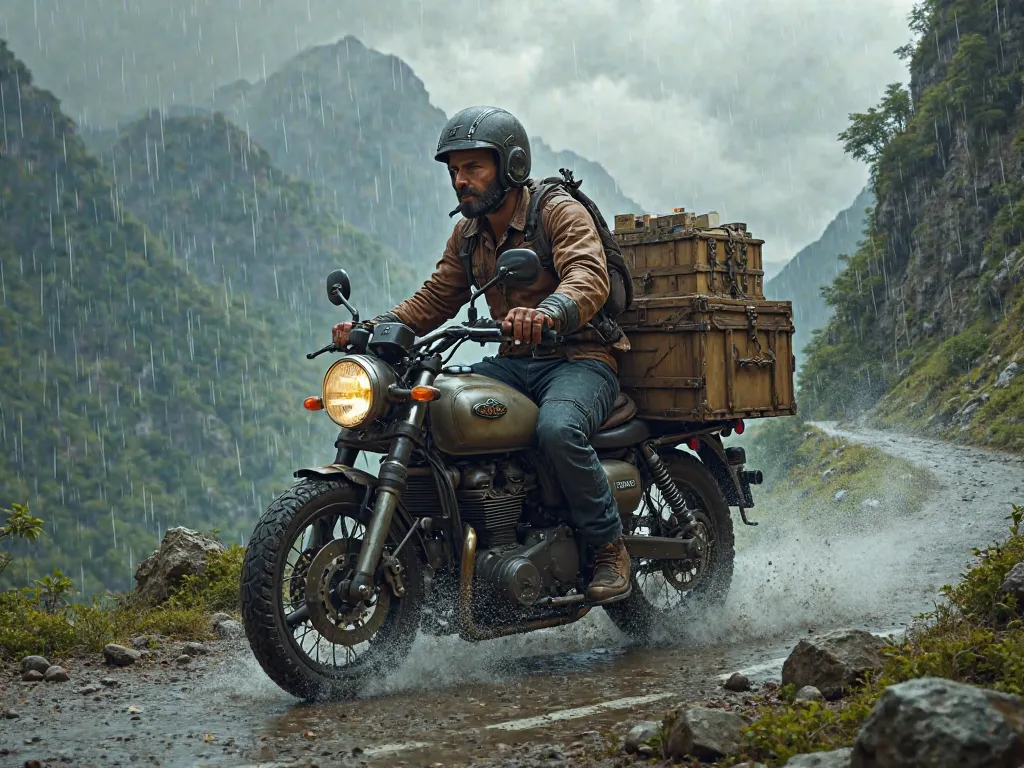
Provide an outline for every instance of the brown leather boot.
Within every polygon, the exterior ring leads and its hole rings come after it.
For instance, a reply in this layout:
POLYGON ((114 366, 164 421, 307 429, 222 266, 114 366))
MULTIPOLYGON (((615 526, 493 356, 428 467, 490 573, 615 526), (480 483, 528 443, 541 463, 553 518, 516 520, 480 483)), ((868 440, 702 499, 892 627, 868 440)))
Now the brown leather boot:
POLYGON ((620 535, 614 542, 595 548, 595 568, 594 575, 586 591, 586 602, 590 604, 608 604, 627 598, 631 592, 631 583, 630 579, 631 561, 623 539, 620 535))

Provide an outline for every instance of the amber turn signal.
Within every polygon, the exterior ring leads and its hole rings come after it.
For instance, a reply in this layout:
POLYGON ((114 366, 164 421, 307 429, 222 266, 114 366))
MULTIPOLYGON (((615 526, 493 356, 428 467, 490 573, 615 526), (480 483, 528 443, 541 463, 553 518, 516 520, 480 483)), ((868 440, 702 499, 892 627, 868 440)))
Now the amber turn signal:
POLYGON ((428 402, 436 400, 440 398, 440 390, 435 387, 423 385, 412 387, 410 397, 412 401, 419 402, 428 402))
POLYGON ((323 410, 324 407, 322 398, 318 396, 313 396, 305 399, 303 403, 305 409, 311 411, 323 410))

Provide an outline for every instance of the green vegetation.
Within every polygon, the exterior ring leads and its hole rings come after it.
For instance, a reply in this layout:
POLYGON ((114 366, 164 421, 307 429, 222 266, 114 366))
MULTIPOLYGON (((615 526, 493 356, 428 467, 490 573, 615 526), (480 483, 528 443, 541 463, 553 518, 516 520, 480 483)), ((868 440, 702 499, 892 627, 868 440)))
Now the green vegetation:
POLYGON ((997 0, 925 0, 912 12, 910 25, 918 40, 898 51, 910 63, 911 88, 891 84, 878 106, 850 117, 850 125, 840 136, 849 155, 869 162, 876 205, 858 250, 844 260, 844 270, 822 293, 834 314, 827 327, 815 333, 799 377, 802 413, 813 418, 843 418, 878 405, 876 424, 911 427, 1003 448, 1024 450, 1020 381, 995 390, 991 386, 1019 347, 1024 262, 1018 248, 1024 240, 1024 115, 1019 108, 1024 88, 1018 53, 1024 44, 1017 27, 1002 22, 997 0))
POLYGON ((821 294, 820 287, 831 283, 840 270, 842 255, 856 252, 873 202, 873 194, 869 185, 861 191, 850 207, 840 212, 826 228, 819 239, 799 251, 776 276, 766 282, 764 288, 766 299, 792 301, 795 328, 793 345, 798 364, 802 364, 805 346, 812 340, 813 332, 825 326, 832 316, 832 311, 821 294))
MULTIPOLYGON (((126 643, 133 637, 146 634, 162 635, 171 639, 202 640, 212 637, 210 616, 215 611, 239 612, 239 587, 244 550, 236 544, 210 556, 201 574, 185 576, 163 605, 142 607, 133 602, 131 593, 96 596, 88 603, 73 603, 68 600, 75 592, 72 580, 59 571, 34 582, 33 586, 0 590, 0 659, 17 659, 25 655, 38 654, 59 658, 82 652, 100 652, 108 643, 126 643)), ((29 537, 33 530, 37 535, 43 522, 29 516, 23 508, 8 517, 9 523, 1 530, 21 530, 29 537)))
MULTIPOLYGON (((0 509, 6 515, 6 522, 0 526, 0 544, 5 539, 18 539, 28 541, 35 541, 42 532, 42 520, 31 515, 27 506, 19 504, 13 504, 11 509, 0 509)), ((12 558, 4 552, 0 550, 0 574, 10 565, 12 558)))
POLYGON ((308 393, 295 369, 306 363, 293 341, 242 292, 213 291, 184 269, 149 230, 133 218, 51 94, 34 86, 31 74, 0 41, 0 93, 7 105, 0 131, 0 339, 0 497, 23 500, 45 520, 44 535, 31 544, 4 541, 14 561, 0 577, 0 587, 30 583, 59 567, 76 578, 81 601, 108 589, 128 590, 136 563, 150 552, 168 526, 220 527, 228 540, 238 541, 267 502, 283 488, 296 464, 321 457, 331 446, 312 437, 300 401, 308 393))
POLYGON ((107 643, 124 643, 138 635, 155 634, 183 640, 211 639, 210 614, 216 611, 238 612, 241 557, 237 546, 211 559, 202 578, 189 577, 164 605, 152 608, 140 608, 131 604, 130 595, 107 594, 95 597, 87 604, 65 602, 62 598, 72 590, 70 580, 54 581, 48 577, 30 588, 0 592, 0 656, 15 659, 28 654, 62 657, 81 652, 99 652, 107 643))
POLYGON ((794 754, 829 750, 851 745, 877 698, 890 685, 925 676, 939 677, 1018 695, 1024 694, 1024 627, 1013 598, 997 594, 1000 586, 1013 566, 1024 560, 1024 535, 1020 527, 1024 519, 1024 507, 1012 507, 1010 536, 1002 543, 974 551, 975 561, 969 565, 960 583, 943 587, 944 603, 918 620, 904 640, 891 643, 885 650, 886 661, 881 673, 856 688, 838 704, 791 704, 794 691, 785 689, 760 701, 763 708, 748 733, 749 745, 747 752, 726 764, 734 764, 744 759, 757 759, 777 767, 794 754))
MULTIPOLYGON (((110 150, 100 155, 122 204, 166 244, 179 268, 196 275, 220 294, 244 293, 253 306, 289 333, 296 350, 322 346, 328 329, 340 319, 339 310, 326 300, 324 278, 335 268, 344 267, 352 280, 356 305, 367 318, 391 308, 390 292, 402 298, 419 286, 410 264, 385 251, 379 243, 346 225, 326 201, 314 194, 309 184, 286 175, 274 166, 268 153, 219 113, 172 118, 153 112, 126 127, 110 150)), ((310 386, 318 385, 322 371, 319 367, 305 371, 310 386)))
POLYGON ((890 512, 908 513, 920 508, 932 486, 929 474, 907 461, 890 456, 876 449, 849 443, 812 427, 797 416, 771 420, 758 428, 748 443, 747 454, 749 466, 763 470, 766 484, 757 498, 758 507, 785 512, 787 518, 798 519, 820 518, 824 510, 836 515, 853 516, 883 502, 890 512))

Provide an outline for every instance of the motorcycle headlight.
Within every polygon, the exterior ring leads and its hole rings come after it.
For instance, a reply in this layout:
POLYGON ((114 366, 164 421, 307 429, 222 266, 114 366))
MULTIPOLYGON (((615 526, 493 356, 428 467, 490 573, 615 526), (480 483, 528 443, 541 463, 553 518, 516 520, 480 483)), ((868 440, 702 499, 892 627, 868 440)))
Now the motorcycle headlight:
POLYGON ((341 427, 351 429, 361 427, 382 415, 388 408, 387 387, 395 381, 394 373, 385 365, 371 358, 351 356, 334 363, 325 375, 322 390, 322 399, 324 408, 331 419, 341 427))

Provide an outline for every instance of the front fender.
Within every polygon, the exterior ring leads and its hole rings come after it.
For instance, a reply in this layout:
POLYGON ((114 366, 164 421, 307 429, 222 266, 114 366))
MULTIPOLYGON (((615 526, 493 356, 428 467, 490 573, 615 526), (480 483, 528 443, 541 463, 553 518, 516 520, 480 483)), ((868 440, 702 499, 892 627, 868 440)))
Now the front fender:
MULTIPOLYGON (((339 463, 332 464, 298 469, 292 475, 298 479, 315 478, 329 480, 336 480, 342 478, 356 485, 369 489, 376 489, 379 479, 363 470, 339 463)), ((414 524, 414 520, 400 501, 395 511, 395 515, 400 519, 405 531, 409 530, 414 524)))
POLYGON ((306 478, 337 479, 340 474, 354 484, 369 488, 376 488, 378 478, 362 470, 343 464, 334 463, 326 465, 298 469, 292 475, 297 478, 306 478))

